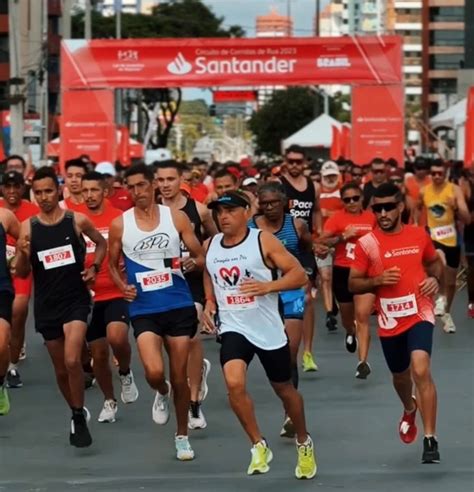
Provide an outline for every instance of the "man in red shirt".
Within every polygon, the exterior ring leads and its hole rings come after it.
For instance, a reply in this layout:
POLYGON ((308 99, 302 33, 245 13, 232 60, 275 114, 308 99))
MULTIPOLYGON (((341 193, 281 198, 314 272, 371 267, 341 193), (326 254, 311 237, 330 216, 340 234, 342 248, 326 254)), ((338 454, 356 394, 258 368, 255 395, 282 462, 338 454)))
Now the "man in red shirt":
POLYGON ((83 213, 85 213, 85 208, 84 201, 81 190, 81 185, 82 177, 87 173, 87 165, 80 159, 71 159, 66 162, 65 167, 65 188, 63 192, 64 199, 58 204, 61 208, 83 213))
POLYGON ((404 410, 399 426, 399 435, 403 443, 413 443, 417 436, 416 419, 416 409, 420 408, 424 429, 422 463, 438 463, 440 458, 436 436, 436 417, 437 403, 436 388, 431 376, 430 361, 434 323, 434 308, 433 297, 439 289, 439 280, 443 266, 425 229, 420 227, 402 224, 401 217, 403 206, 401 194, 397 186, 391 183, 386 183, 377 187, 373 194, 372 208, 377 220, 378 228, 361 238, 356 245, 349 280, 349 289, 356 294, 375 292, 378 317, 378 332, 387 364, 392 374, 394 387, 402 403, 404 410), (414 384, 418 400, 413 397, 414 384))
MULTIPOLYGON (((110 365, 109 343, 118 362, 121 385, 121 398, 124 403, 132 403, 136 401, 139 394, 130 368, 131 356, 131 349, 128 338, 129 317, 128 312, 128 306, 121 291, 116 287, 110 276, 108 269, 108 257, 107 255, 97 275, 93 287, 94 307, 86 335, 86 339, 90 347, 93 361, 94 374, 105 398, 103 408, 98 418, 98 422, 115 422, 117 410, 117 403, 115 398, 110 365)), ((86 207, 86 214, 99 232, 108 240, 109 224, 117 217, 122 215, 122 211, 112 207, 105 199, 105 179, 103 175, 94 171, 82 176, 82 192, 86 207)), ((94 263, 95 244, 86 238, 86 269, 94 263)))
POLYGON ((105 161, 97 164, 95 171, 103 175, 105 179, 104 181, 106 188, 106 195, 107 199, 113 207, 122 211, 125 211, 129 209, 133 206, 133 202, 129 193, 125 188, 114 186, 117 173, 115 167, 112 163, 105 161))
MULTIPOLYGON (((28 306, 32 288, 32 273, 27 278, 23 279, 16 276, 13 277, 13 285, 15 293, 15 298, 13 303, 11 337, 10 344, 10 363, 7 375, 7 384, 9 388, 18 388, 22 387, 23 383, 18 370, 18 364, 21 350, 23 346, 25 338, 25 326, 28 314, 28 306)), ((3 193, 4 199, 0 201, 0 207, 6 208, 13 212, 17 219, 20 223, 39 213, 39 208, 35 205, 23 199, 25 192, 26 186, 23 174, 16 171, 9 171, 4 175, 3 184, 3 193)), ((7 259, 11 260, 15 255, 16 240, 12 236, 7 236, 7 259)))
POLYGON ((358 239, 375 228, 376 221, 373 212, 362 209, 362 192, 357 183, 352 182, 343 186, 340 191, 344 209, 336 212, 325 222, 321 240, 328 246, 335 246, 332 288, 340 309, 342 324, 346 331, 345 345, 348 352, 354 353, 359 345, 359 362, 355 376, 360 379, 366 379, 371 370, 367 362, 369 339, 369 318, 373 303, 373 294, 367 294, 354 296, 348 289, 348 283, 350 268, 354 259, 354 250, 358 239), (360 317, 361 309, 368 314, 362 319, 362 323, 357 323, 357 339, 356 337, 354 320, 360 317), (369 305, 369 309, 363 308, 369 305))

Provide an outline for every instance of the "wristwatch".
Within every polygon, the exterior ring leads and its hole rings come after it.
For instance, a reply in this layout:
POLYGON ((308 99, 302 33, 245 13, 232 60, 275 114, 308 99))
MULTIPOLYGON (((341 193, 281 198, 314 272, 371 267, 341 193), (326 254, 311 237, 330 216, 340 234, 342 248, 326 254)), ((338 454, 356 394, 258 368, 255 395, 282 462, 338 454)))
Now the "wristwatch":
POLYGON ((98 264, 94 263, 91 267, 94 269, 96 274, 100 271, 100 266, 98 264))

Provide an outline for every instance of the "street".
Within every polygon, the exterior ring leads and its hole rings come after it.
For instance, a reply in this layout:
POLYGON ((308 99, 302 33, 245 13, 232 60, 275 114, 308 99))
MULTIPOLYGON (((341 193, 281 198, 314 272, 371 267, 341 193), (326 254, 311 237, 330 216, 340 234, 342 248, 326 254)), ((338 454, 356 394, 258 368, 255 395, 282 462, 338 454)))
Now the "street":
MULTIPOLYGON (((92 414, 91 431, 94 441, 90 449, 78 450, 68 445, 70 414, 58 392, 50 362, 40 336, 35 334, 30 319, 28 329, 27 360, 19 366, 25 387, 10 391, 11 413, 0 419, 0 491, 186 491, 331 491, 335 490, 377 492, 428 490, 432 492, 467 492, 474 489, 474 322, 466 317, 464 290, 455 302, 454 317, 457 327, 456 335, 445 335, 438 324, 435 335, 433 369, 439 397, 438 435, 442 462, 438 465, 421 465, 422 427, 418 417, 419 436, 415 444, 408 446, 399 441, 397 426, 402 410, 390 382, 378 340, 373 336, 370 360, 373 372, 366 381, 355 380, 356 357, 346 352, 341 327, 335 335, 327 333, 322 321, 322 310, 318 302, 318 333, 315 353, 320 372, 300 375, 301 389, 305 399, 308 426, 316 445, 319 473, 313 481, 299 482, 293 477, 296 458, 294 442, 279 437, 283 416, 282 408, 267 382, 256 358, 249 371, 249 388, 263 432, 275 456, 267 475, 248 477, 246 471, 250 458, 250 445, 229 407, 218 361, 218 346, 211 337, 204 342, 206 356, 213 365, 209 379, 210 394, 202 407, 208 422, 208 429, 190 432, 190 440, 197 457, 193 462, 178 462, 175 457, 173 416, 165 427, 156 426, 151 419, 153 394, 146 384, 133 341, 134 355, 133 366, 141 396, 137 402, 126 407, 119 401, 118 420, 113 424, 98 424, 97 417, 103 401, 98 387, 86 391, 86 404, 92 414)), ((115 377, 116 395, 119 400, 119 380, 115 377)))

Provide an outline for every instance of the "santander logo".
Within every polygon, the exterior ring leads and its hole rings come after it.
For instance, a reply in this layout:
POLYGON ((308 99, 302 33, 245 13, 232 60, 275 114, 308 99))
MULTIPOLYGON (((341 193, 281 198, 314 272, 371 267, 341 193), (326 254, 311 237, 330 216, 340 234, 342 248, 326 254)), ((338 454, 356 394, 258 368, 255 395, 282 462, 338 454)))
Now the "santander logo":
POLYGON ((181 52, 179 52, 175 59, 166 66, 169 72, 175 75, 184 75, 189 73, 192 69, 192 65, 186 60, 181 52))

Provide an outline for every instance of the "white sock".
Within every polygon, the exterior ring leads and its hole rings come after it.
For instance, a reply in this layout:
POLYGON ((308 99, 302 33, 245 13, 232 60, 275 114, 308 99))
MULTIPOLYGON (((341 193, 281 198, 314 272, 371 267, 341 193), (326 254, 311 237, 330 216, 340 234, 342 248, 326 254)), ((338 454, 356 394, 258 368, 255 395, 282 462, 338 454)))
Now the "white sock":
POLYGON ((18 367, 18 365, 17 364, 9 363, 8 371, 14 370, 17 371, 18 367))

